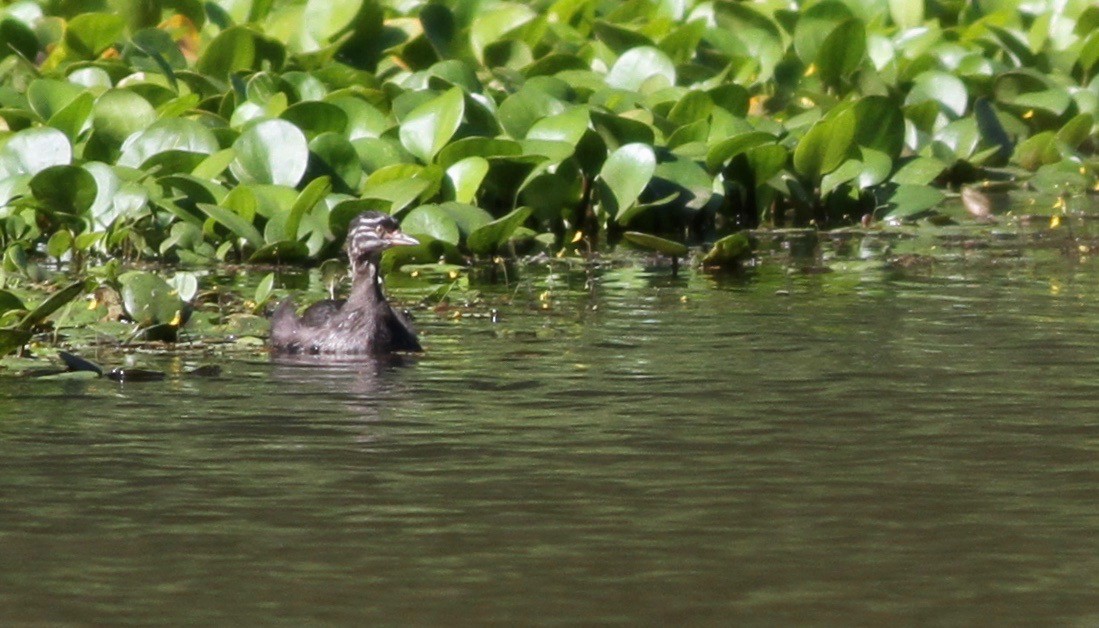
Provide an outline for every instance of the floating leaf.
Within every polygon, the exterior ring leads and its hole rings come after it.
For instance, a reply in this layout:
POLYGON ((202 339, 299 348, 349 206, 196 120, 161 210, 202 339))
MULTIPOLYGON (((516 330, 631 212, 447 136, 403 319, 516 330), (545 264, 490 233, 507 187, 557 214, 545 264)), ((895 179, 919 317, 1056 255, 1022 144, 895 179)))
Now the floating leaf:
POLYGON ((87 291, 89 287, 85 281, 78 281, 66 286, 50 296, 22 319, 16 329, 27 331, 34 329, 56 311, 87 291))
POLYGON ((0 356, 5 356, 19 349, 29 342, 33 334, 29 331, 17 329, 11 329, 5 328, 0 330, 0 356))
POLYGON ((635 231, 627 231, 622 235, 625 239, 641 247, 655 251, 666 255, 680 257, 686 255, 689 251, 688 247, 684 244, 649 234, 635 231))
POLYGON ((703 265, 707 267, 722 268, 735 268, 752 255, 752 244, 747 235, 742 232, 738 232, 717 240, 703 258, 703 265))
POLYGON ((884 218, 889 219, 910 220, 916 218, 941 203, 945 196, 940 190, 925 185, 898 185, 885 199, 886 207, 890 208, 884 218))
POLYGON ((163 279, 154 274, 142 271, 132 271, 120 275, 118 280, 121 286, 121 294, 123 305, 128 316, 142 328, 156 325, 178 323, 183 308, 183 304, 177 291, 163 279))

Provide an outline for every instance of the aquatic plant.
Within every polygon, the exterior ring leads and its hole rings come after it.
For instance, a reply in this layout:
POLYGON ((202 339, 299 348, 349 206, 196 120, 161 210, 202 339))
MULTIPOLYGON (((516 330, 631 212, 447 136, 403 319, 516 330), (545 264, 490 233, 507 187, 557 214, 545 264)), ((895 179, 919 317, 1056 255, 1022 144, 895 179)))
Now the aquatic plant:
MULTIPOLYGON (((312 262, 334 257, 350 217, 369 208, 394 214, 423 244, 387 260, 387 266, 444 258, 451 263, 533 251, 588 251, 619 242, 628 230, 634 242, 660 250, 671 242, 711 243, 740 229, 911 221, 931 216, 954 189, 991 180, 1007 182, 1039 199, 1027 213, 1059 214, 1070 210, 1062 200, 1096 189, 1096 118, 1099 105, 1099 9, 1087 2, 906 2, 825 0, 805 3, 708 1, 380 2, 373 0, 90 0, 20 0, 0 8, 0 237, 6 273, 22 278, 28 259, 58 259, 75 272, 113 258, 199 265, 226 262, 312 262)), ((25 329, 13 326, 0 349, 14 347, 25 329)))

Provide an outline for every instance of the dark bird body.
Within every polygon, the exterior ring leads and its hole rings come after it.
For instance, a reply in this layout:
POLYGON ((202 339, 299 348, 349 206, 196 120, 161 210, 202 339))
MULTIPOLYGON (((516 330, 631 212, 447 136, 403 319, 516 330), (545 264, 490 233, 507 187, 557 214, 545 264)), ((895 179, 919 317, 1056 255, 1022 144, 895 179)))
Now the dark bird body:
POLYGON ((390 306, 383 293, 378 270, 378 262, 383 251, 393 246, 416 244, 416 240, 401 232, 395 218, 379 212, 366 212, 356 217, 350 224, 346 243, 353 276, 351 292, 346 300, 326 299, 311 305, 298 317, 294 301, 288 298, 279 305, 272 316, 270 344, 273 352, 288 354, 384 355, 393 352, 418 352, 422 350, 415 333, 405 319, 390 306))

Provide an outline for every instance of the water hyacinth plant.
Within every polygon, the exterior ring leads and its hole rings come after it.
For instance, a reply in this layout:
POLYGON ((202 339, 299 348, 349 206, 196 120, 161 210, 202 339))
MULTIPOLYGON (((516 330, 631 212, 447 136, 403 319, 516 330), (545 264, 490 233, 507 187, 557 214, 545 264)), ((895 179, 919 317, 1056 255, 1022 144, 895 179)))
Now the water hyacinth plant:
MULTIPOLYGON (((948 194, 992 180, 1038 199, 1028 213, 1072 211, 1058 200, 1096 189, 1096 119, 1099 100, 1099 7, 1084 1, 901 2, 886 0, 790 2, 560 0, 529 3, 491 1, 407 2, 305 0, 20 0, 0 7, 0 235, 5 272, 17 282, 34 258, 59 259, 76 272, 114 258, 200 265, 227 261, 309 263, 335 256, 349 220, 364 209, 389 212, 422 242, 391 261, 464 261, 525 252, 613 246, 629 231, 633 243, 668 251, 677 243, 708 244, 745 229, 905 222, 932 216, 948 194)), ((0 348, 22 345, 26 323, 11 324, 0 348)), ((151 282, 106 276, 119 289, 151 282)))

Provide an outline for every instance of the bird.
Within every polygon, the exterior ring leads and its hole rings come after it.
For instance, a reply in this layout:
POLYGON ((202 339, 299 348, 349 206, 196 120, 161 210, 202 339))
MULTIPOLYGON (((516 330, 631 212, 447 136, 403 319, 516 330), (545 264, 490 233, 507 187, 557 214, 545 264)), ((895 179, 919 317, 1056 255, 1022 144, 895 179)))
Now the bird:
POLYGON ((271 316, 270 348, 276 354, 310 354, 383 356, 395 352, 422 352, 422 348, 413 329, 405 318, 392 308, 384 296, 378 266, 382 253, 391 247, 417 245, 418 240, 402 232, 396 219, 382 212, 370 211, 359 214, 350 222, 345 245, 351 267, 352 287, 347 299, 326 299, 309 306, 300 317, 296 314, 296 305, 292 298, 283 299, 271 316))

